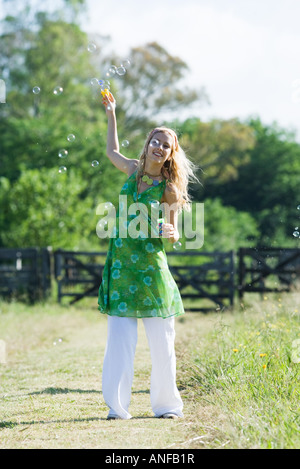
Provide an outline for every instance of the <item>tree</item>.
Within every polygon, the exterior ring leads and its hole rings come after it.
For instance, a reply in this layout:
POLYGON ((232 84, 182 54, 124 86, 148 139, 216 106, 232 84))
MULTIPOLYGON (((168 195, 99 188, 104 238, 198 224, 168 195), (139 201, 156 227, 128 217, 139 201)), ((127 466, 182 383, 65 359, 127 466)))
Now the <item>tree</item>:
POLYGON ((89 177, 90 183, 86 191, 98 202, 99 192, 108 199, 115 197, 114 186, 102 181, 122 182, 122 177, 107 159, 105 154, 106 142, 106 118, 100 98, 100 86, 96 94, 90 79, 97 74, 91 62, 91 53, 87 50, 88 36, 81 31, 77 25, 66 23, 62 20, 52 21, 45 15, 39 14, 35 24, 35 32, 28 32, 26 25, 16 20, 9 19, 11 29, 19 27, 17 34, 4 35, 0 37, 0 45, 5 44, 5 54, 2 62, 3 72, 9 68, 7 104, 0 109, 0 134, 1 175, 14 182, 25 169, 59 168, 60 163, 81 172, 83 177, 89 177), (62 148, 68 150, 68 158, 62 161, 57 155, 62 148), (91 169, 92 160, 100 161, 99 168, 91 169), (63 90, 61 94, 53 92, 57 86, 61 86, 63 90), (72 133, 76 139, 71 142, 66 139, 72 133), (37 95, 32 91, 36 85, 39 89, 37 95), (98 177, 99 170, 102 177, 101 184, 98 177), (12 57, 10 65, 8 60, 12 57))
POLYGON ((15 183, 11 184, 4 177, 0 181, 0 245, 7 247, 24 246, 40 247, 51 246, 55 248, 75 249, 100 244, 96 234, 96 225, 97 221, 96 210, 92 198, 83 195, 89 182, 82 179, 80 175, 73 170, 60 174, 56 169, 24 170, 21 176, 15 183))
POLYGON ((204 197, 215 197, 215 186, 236 179, 238 174, 238 168, 246 164, 249 160, 249 152, 255 143, 255 138, 252 130, 249 126, 242 123, 237 119, 221 120, 215 119, 206 123, 197 118, 191 118, 181 123, 177 123, 181 143, 191 158, 199 168, 199 177, 203 184, 202 186, 193 191, 196 198, 199 200, 204 197))
MULTIPOLYGON (((145 129, 152 122, 158 122, 167 117, 170 119, 172 115, 177 117, 181 109, 192 108, 208 102, 208 98, 203 87, 198 90, 188 89, 184 82, 184 77, 188 70, 187 64, 181 59, 170 54, 156 42, 152 42, 140 47, 132 48, 129 54, 130 66, 125 65, 126 73, 119 78, 117 72, 114 76, 118 79, 118 102, 121 108, 120 117, 120 122, 125 125, 127 130, 145 129)), ((123 61, 115 57, 111 56, 106 59, 106 68, 115 63, 119 66, 123 61)))
POLYGON ((248 124, 254 133, 256 141, 254 147, 250 150, 248 162, 238 168, 236 180, 217 186, 215 192, 222 199, 225 205, 233 205, 236 209, 249 212, 257 221, 261 232, 260 243, 268 245, 272 244, 295 245, 295 240, 292 236, 293 229, 296 223, 296 209, 299 199, 300 150, 300 146, 294 139, 294 134, 280 128, 275 124, 269 126, 264 124, 258 119, 251 119, 248 124))
POLYGON ((204 200, 204 210, 205 214, 204 227, 204 240, 203 251, 221 251, 236 250, 240 247, 251 247, 256 246, 259 235, 258 223, 250 214, 244 211, 239 211, 232 207, 224 205, 221 199, 217 198, 211 199, 209 198, 204 200))

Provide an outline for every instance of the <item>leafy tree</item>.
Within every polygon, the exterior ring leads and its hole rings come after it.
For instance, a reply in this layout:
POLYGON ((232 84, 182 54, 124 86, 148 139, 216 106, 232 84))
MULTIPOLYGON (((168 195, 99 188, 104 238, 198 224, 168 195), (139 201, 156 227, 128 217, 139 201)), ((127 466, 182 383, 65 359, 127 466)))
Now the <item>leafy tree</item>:
POLYGON ((279 244, 279 240, 286 245, 295 245, 295 241, 292 236, 293 228, 296 223, 296 209, 299 199, 300 150, 300 146, 294 139, 294 134, 279 128, 276 124, 267 127, 258 119, 249 120, 249 125, 254 132, 256 143, 249 153, 249 160, 246 164, 239 167, 237 176, 235 180, 216 187, 216 194, 221 197, 224 203, 234 206, 237 210, 247 211, 255 218, 258 223, 261 234, 260 240, 261 244, 279 244))
POLYGON ((97 221, 96 208, 91 198, 83 195, 89 182, 73 170, 61 174, 55 169, 24 170, 18 180, 11 185, 6 178, 1 178, 0 193, 0 221, 1 227, 0 244, 7 247, 24 246, 51 246, 55 248, 77 249, 89 246, 99 246, 99 240, 96 234, 96 225, 97 221), (6 229, 2 229, 4 222, 6 229))
POLYGON ((5 44, 5 52, 2 64, 4 73, 9 68, 7 105, 1 108, 0 123, 0 131, 3 136, 0 141, 1 167, 1 175, 12 181, 16 181, 24 169, 58 168, 60 164, 65 164, 69 169, 74 168, 91 181, 85 192, 91 194, 96 204, 100 193, 109 200, 115 196, 114 185, 107 181, 122 182, 122 177, 106 158, 106 118, 100 98, 100 87, 96 90, 91 84, 91 78, 97 74, 91 63, 91 53, 87 50, 88 38, 75 24, 66 23, 62 20, 52 21, 45 15, 39 14, 35 24, 36 28, 33 33, 27 30, 26 25, 10 20, 12 30, 18 26, 18 34, 9 33, 0 37, 0 43, 5 44), (61 161, 58 155, 60 149, 66 149, 69 153, 67 160, 61 161), (100 162, 99 167, 91 170, 91 164, 94 159, 100 162), (53 93, 56 86, 62 86, 63 92, 57 95, 53 93), (74 133, 76 139, 69 143, 67 136, 74 133), (34 86, 38 86, 40 90, 38 94, 33 93, 34 86), (95 175, 99 175, 99 168, 102 179, 98 179, 95 175), (14 58, 9 66, 9 56, 14 58), (23 65, 18 67, 18 61, 23 65))
POLYGON ((226 182, 231 181, 236 179, 238 174, 238 168, 246 164, 249 160, 249 152, 255 143, 255 138, 252 130, 248 125, 241 123, 238 119, 220 120, 215 119, 210 122, 203 122, 197 118, 192 118, 180 123, 176 123, 181 137, 181 143, 192 159, 200 169, 199 177, 203 184, 193 191, 196 198, 201 199, 204 197, 214 197, 215 187, 226 182))
MULTIPOLYGON (((88 52, 89 37, 81 30, 76 21, 85 4, 85 0, 58 0, 59 9, 50 13, 30 10, 28 1, 20 11, 21 1, 10 1, 19 8, 2 22, 0 72, 7 85, 7 103, 0 106, 0 168, 2 179, 0 191, 0 225, 2 245, 56 243, 56 226, 59 219, 62 236, 64 223, 71 236, 64 238, 64 246, 72 247, 81 245, 84 238, 91 246, 94 242, 95 208, 102 200, 117 204, 118 190, 127 177, 115 168, 106 157, 106 139, 107 121, 101 101, 100 86, 92 84, 91 78, 105 78, 110 65, 121 65, 121 60, 114 55, 105 57, 100 36, 92 39, 98 44, 95 53, 88 52), (56 184, 62 201, 68 195, 64 208, 55 198, 56 184), (67 165, 67 176, 57 174, 59 165, 67 165), (62 160, 57 156, 60 149, 68 150, 68 157, 62 160), (53 93, 55 86, 62 86, 62 94, 53 93), (78 219, 71 211, 78 204, 78 219), (69 134, 75 134, 75 141, 66 140, 69 134), (95 168, 90 165, 96 159, 100 165, 95 168), (35 86, 40 88, 39 93, 32 93, 35 86), (47 239, 42 220, 48 231, 47 239), (83 236, 78 236, 84 225, 83 236), (74 184, 73 192, 69 184, 74 184)), ((269 243, 291 237, 296 220, 297 197, 299 190, 299 146, 287 132, 275 126, 264 126, 258 118, 242 123, 238 119, 216 120, 206 123, 193 117, 184 121, 172 120, 179 112, 209 102, 204 89, 193 90, 186 88, 184 81, 188 68, 184 61, 171 55, 156 42, 131 49, 128 57, 131 62, 124 75, 113 74, 109 78, 112 91, 116 95, 120 143, 124 138, 129 140, 129 146, 121 149, 129 157, 138 157, 144 142, 145 134, 153 127, 169 120, 169 125, 178 131, 182 145, 195 163, 201 168, 199 174, 202 185, 191 189, 195 200, 205 202, 206 221, 205 249, 228 248, 259 240, 269 243), (257 226, 261 231, 261 236, 257 236, 257 226)))
MULTIPOLYGON (((170 54, 159 43, 153 42, 143 46, 132 48, 129 54, 130 65, 124 67, 126 71, 125 75, 120 78, 116 72, 118 83, 118 102, 121 108, 120 123, 125 126, 128 131, 140 129, 144 130, 149 127, 149 123, 156 123, 164 120, 166 115, 170 118, 177 116, 181 109, 190 109, 201 104, 208 103, 208 97, 203 87, 199 89, 188 89, 184 82, 185 75, 188 71, 188 66, 183 60, 170 54)), ((106 61, 106 68, 115 63, 119 66, 123 63, 117 56, 110 56, 106 61)))
POLYGON ((234 207, 224 206, 223 202, 219 198, 211 199, 209 198, 204 200, 204 240, 203 251, 221 251, 236 250, 240 247, 249 247, 256 246, 259 233, 257 223, 251 215, 245 211, 237 211, 234 207))

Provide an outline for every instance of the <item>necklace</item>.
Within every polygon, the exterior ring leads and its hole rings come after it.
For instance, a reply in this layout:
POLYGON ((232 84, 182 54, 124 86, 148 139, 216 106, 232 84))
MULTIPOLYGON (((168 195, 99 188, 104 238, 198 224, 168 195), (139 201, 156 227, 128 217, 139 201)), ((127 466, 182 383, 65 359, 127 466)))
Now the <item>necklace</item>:
POLYGON ((158 186, 161 181, 153 179, 153 177, 160 177, 160 175, 156 176, 148 175, 145 171, 141 179, 141 180, 149 185, 158 186), (150 176, 152 177, 149 177, 150 176))

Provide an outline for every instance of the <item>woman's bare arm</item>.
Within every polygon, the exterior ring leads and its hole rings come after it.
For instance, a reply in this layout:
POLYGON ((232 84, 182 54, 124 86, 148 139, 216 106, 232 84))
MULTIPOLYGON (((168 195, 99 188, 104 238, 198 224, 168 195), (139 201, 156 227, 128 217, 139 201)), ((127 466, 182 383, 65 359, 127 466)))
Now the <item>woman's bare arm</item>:
POLYGON ((130 175, 135 169, 139 160, 130 159, 124 156, 120 151, 119 145, 117 125, 116 112, 116 102, 112 94, 110 92, 103 96, 103 103, 106 109, 106 114, 108 119, 107 138, 107 145, 106 152, 108 157, 113 164, 117 168, 123 172, 130 175))

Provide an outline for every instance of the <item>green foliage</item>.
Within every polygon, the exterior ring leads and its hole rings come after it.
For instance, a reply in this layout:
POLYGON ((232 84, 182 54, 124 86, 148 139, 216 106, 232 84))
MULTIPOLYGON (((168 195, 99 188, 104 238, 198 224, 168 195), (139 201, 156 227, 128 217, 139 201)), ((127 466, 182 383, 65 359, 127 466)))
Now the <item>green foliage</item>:
MULTIPOLYGON (((259 233, 257 223, 249 213, 238 211, 233 207, 229 206, 224 206, 221 199, 216 198, 212 199, 208 198, 203 202, 201 208, 199 202, 193 203, 191 213, 182 212, 179 218, 178 224, 180 231, 180 242, 182 246, 176 248, 176 251, 186 251, 187 254, 190 249, 206 252, 214 252, 212 251, 226 252, 231 250, 236 251, 241 247, 251 247, 256 246, 259 233), (190 244, 194 242, 194 247, 190 244)), ((172 246, 166 239, 165 247, 168 252, 173 252, 172 246)), ((192 264, 196 262, 198 265, 201 260, 192 257, 187 261, 192 264)))
POLYGON ((268 245, 273 244, 278 246, 281 242, 286 246, 297 246, 297 242, 292 235, 294 226, 298 224, 297 220, 298 214, 296 208, 299 203, 300 146, 294 139, 293 135, 281 129, 276 125, 270 126, 263 125, 260 120, 250 120, 249 125, 254 133, 256 141, 254 147, 250 150, 248 162, 238 168, 238 173, 235 180, 216 187, 214 193, 221 197, 225 204, 233 205, 237 210, 244 210, 250 213, 256 220, 261 234, 260 243, 268 245))
POLYGON ((8 247, 23 246, 52 246, 53 248, 78 249, 83 246, 93 233, 96 245, 98 240, 95 229, 97 221, 92 199, 88 196, 82 197, 89 183, 73 170, 61 175, 57 169, 24 170, 19 179, 10 185, 7 179, 2 178, 0 188, 1 238, 1 245, 8 247))
MULTIPOLYGON (((91 78, 96 77, 104 79, 109 66, 120 61, 115 55, 105 56, 100 36, 93 38, 97 45, 96 52, 90 53, 87 49, 89 39, 76 22, 78 15, 84 8, 85 0, 60 0, 58 9, 51 13, 30 9, 28 1, 24 5, 15 0, 15 16, 9 16, 2 22, 3 32, 0 37, 0 74, 5 80, 7 87, 6 104, 0 105, 0 125, 1 211, 0 215, 1 245, 5 246, 23 243, 31 245, 59 245, 59 240, 50 234, 55 228, 57 220, 65 223, 69 231, 77 233, 62 242, 69 248, 79 245, 80 225, 68 210, 61 210, 64 220, 53 206, 52 215, 47 216, 48 238, 41 221, 43 217, 36 213, 55 201, 50 192, 64 194, 60 184, 66 184, 65 191, 73 201, 69 201, 70 207, 77 204, 82 215, 84 204, 88 213, 101 202, 109 201, 117 205, 119 190, 127 177, 115 168, 106 157, 106 143, 107 119, 101 102, 100 87, 91 85, 91 78), (67 166, 67 176, 59 175, 59 189, 54 188, 58 175, 58 167, 63 164, 67 166), (28 189, 31 176, 39 189, 37 199, 28 196, 38 189, 28 189), (69 156, 64 160, 59 160, 58 151, 66 148, 69 156), (59 85, 64 91, 56 96, 52 90, 59 85), (67 185, 73 177, 75 186, 73 193, 67 185), (96 169, 91 167, 92 160, 98 160, 100 164, 96 169), (75 134, 75 142, 67 141, 68 134, 75 134), (41 91, 36 95, 32 91, 38 85, 41 91), (40 184, 45 185, 43 193, 40 189, 40 184), (19 217, 18 224, 14 217, 16 213, 19 217), (50 231, 51 219, 55 226, 50 231), (47 182, 46 174, 52 175, 47 182)), ((196 118, 189 118, 183 122, 178 119, 168 124, 178 131, 181 143, 188 155, 200 168, 198 175, 202 184, 191 187, 191 193, 195 202, 205 202, 205 237, 203 250, 229 250, 258 242, 267 244, 293 246, 298 242, 291 234, 298 223, 296 209, 298 204, 300 161, 300 147, 289 133, 275 126, 265 126, 257 119, 242 123, 238 119, 216 120, 206 123, 196 118)), ((125 75, 110 78, 111 88, 116 97, 120 143, 124 138, 130 141, 129 148, 120 148, 128 158, 139 158, 146 134, 156 125, 161 125, 165 116, 178 116, 181 110, 191 109, 208 101, 204 88, 188 89, 183 81, 188 69, 184 61, 170 54, 156 42, 142 46, 133 48, 129 54, 131 63, 125 75)), ((80 244, 94 245, 94 220, 92 215, 80 244)))
MULTIPOLYGON (((208 102, 208 98, 203 88, 197 89, 188 89, 184 83, 184 77, 188 70, 186 63, 181 59, 171 55, 161 46, 158 43, 154 42, 141 47, 132 48, 129 55, 131 62, 126 74, 119 82, 119 102, 124 113, 124 123, 127 129, 134 130, 138 128, 146 129, 150 122, 157 122, 161 121, 166 113, 169 115, 178 116, 178 110, 186 107, 190 108, 208 102)), ((115 57, 109 57, 110 63, 119 60, 115 57)), ((122 114, 120 122, 122 123, 122 114)))
POLYGON ((236 210, 234 207, 224 206, 221 199, 205 199, 204 204, 204 227, 204 240, 203 251, 223 251, 236 250, 240 247, 248 247, 255 246, 259 235, 257 224, 254 219, 249 213, 236 210))
POLYGON ((197 192, 206 194, 210 188, 236 179, 238 175, 238 168, 245 165, 249 160, 249 152, 253 147, 255 143, 254 135, 251 128, 237 119, 221 120, 214 119, 210 122, 203 122, 195 117, 178 124, 178 130, 181 136, 181 143, 193 160, 202 170, 201 178, 204 190, 200 187, 197 192))
MULTIPOLYGON (((299 367, 299 314, 296 297, 289 293, 278 298, 274 295, 261 302, 254 303, 243 312, 237 312, 233 315, 216 318, 214 330, 205 336, 201 342, 201 346, 194 346, 194 363, 185 375, 186 380, 190 377, 189 383, 198 402, 204 400, 228 418, 225 431, 231 447, 242 448, 266 448, 270 449, 295 448, 299 447, 299 398, 300 394, 299 367)), ((200 428, 206 426, 200 423, 200 428)))

